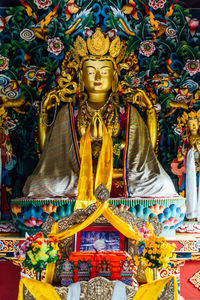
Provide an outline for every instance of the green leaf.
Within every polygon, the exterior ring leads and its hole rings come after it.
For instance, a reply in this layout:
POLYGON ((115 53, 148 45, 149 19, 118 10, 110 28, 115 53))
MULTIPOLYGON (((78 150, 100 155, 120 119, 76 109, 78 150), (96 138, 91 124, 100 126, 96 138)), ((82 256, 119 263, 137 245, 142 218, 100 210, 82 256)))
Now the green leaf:
POLYGON ((14 50, 21 49, 21 48, 25 50, 27 49, 28 45, 26 41, 24 40, 11 40, 12 49, 14 50))
POLYGON ((12 66, 7 70, 5 71, 5 75, 6 75, 12 79, 17 81, 18 79, 19 81, 19 74, 17 68, 16 70, 14 66, 12 66))
POLYGON ((83 19, 82 24, 83 28, 87 27, 91 27, 94 23, 93 18, 93 12, 90 12, 88 16, 87 17, 83 19))
POLYGON ((48 72, 52 73, 57 67, 58 65, 57 60, 52 60, 48 57, 47 56, 45 64, 45 68, 48 72))
POLYGON ((181 27, 179 32, 178 35, 178 40, 181 40, 181 36, 182 38, 183 36, 184 40, 187 35, 189 31, 187 23, 185 22, 186 23, 181 25, 183 26, 181 27))
POLYGON ((176 45, 175 51, 177 54, 177 56, 182 56, 183 55, 182 50, 183 46, 188 44, 187 43, 186 41, 182 41, 176 45))
POLYGON ((170 102, 176 97, 172 94, 162 94, 158 97, 158 101, 162 107, 163 108, 170 108, 170 102))
POLYGON ((129 38, 128 43, 127 49, 127 53, 130 53, 131 51, 138 50, 139 46, 141 41, 139 40, 137 36, 133 36, 129 38))
POLYGON ((160 49, 164 48, 167 53, 170 54, 168 53, 174 52, 174 44, 172 40, 167 38, 165 40, 161 39, 157 39, 155 42, 159 48, 160 49))
POLYGON ((30 87, 24 84, 21 84, 20 86, 22 90, 22 92, 25 97, 28 101, 32 103, 34 100, 35 99, 37 99, 37 95, 35 91, 30 87))
POLYGON ((145 60, 145 68, 146 70, 150 70, 152 72, 156 70, 159 66, 157 63, 157 60, 155 56, 152 56, 148 58, 145 60))
POLYGON ((167 26, 172 28, 176 31, 178 27, 177 28, 177 23, 171 18, 166 17, 167 22, 168 20, 167 26))
POLYGON ((33 56, 35 52, 39 50, 40 51, 44 50, 42 49, 47 49, 47 44, 45 43, 36 43, 35 46, 31 46, 33 47, 29 50, 31 55, 32 52, 33 56))
POLYGON ((197 59, 196 56, 197 53, 196 52, 191 46, 187 45, 183 45, 181 51, 182 51, 182 55, 187 59, 185 60, 189 59, 187 60, 195 60, 197 59))
POLYGON ((137 26, 136 26, 134 31, 136 36, 142 41, 149 39, 152 39, 151 32, 152 34, 152 29, 150 27, 151 25, 149 23, 149 18, 144 18, 141 23, 137 24, 137 26))
POLYGON ((180 19, 182 24, 184 24, 186 20, 185 21, 185 17, 184 8, 183 7, 177 4, 174 6, 174 15, 177 16, 178 19, 180 19))
POLYGON ((118 29, 119 27, 119 19, 116 17, 110 12, 109 14, 110 18, 108 19, 107 24, 110 29, 118 29))

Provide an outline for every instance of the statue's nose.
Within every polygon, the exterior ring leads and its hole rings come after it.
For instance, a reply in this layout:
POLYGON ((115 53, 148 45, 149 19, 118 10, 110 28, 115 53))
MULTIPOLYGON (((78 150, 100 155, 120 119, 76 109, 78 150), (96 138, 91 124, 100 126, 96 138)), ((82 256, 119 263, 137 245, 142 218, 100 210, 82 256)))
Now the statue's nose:
POLYGON ((101 75, 99 70, 97 70, 95 76, 95 80, 100 80, 101 79, 101 75))

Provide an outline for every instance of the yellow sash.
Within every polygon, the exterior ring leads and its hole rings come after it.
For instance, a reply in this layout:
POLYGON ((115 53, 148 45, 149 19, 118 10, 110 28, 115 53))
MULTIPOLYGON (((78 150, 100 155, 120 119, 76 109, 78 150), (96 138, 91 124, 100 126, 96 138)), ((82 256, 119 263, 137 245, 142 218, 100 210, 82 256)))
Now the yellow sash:
MULTIPOLYGON (((45 276, 44 282, 47 283, 51 283, 53 282, 53 278, 55 269, 55 263, 51 262, 53 263, 47 264, 47 266, 45 276)), ((53 235, 58 234, 59 230, 59 228, 57 222, 55 222, 52 226, 51 231, 51 235, 53 235)))
POLYGON ((24 300, 23 293, 24 286, 26 287, 36 300, 61 300, 60 296, 58 294, 52 285, 50 284, 39 281, 33 279, 23 278, 22 280, 21 278, 19 285, 18 300, 24 300))
MULTIPOLYGON (((74 210, 87 208, 89 205, 96 202, 95 197, 93 191, 93 184, 94 180, 93 178, 92 155, 91 143, 90 130, 90 125, 85 133, 82 137, 80 143, 80 147, 81 163, 79 179, 78 184, 78 194, 74 210)), ((103 137, 101 150, 100 155, 98 161, 95 182, 95 189, 101 184, 105 185, 110 192, 111 188, 112 181, 113 163, 113 158, 112 139, 104 123, 102 123, 103 127, 103 137)))
POLYGON ((173 278, 174 282, 174 300, 178 300, 178 293, 177 284, 176 280, 174 276, 170 276, 162 279, 156 280, 146 284, 140 286, 136 294, 133 299, 136 300, 157 300, 157 299, 161 292, 164 288, 167 283, 173 278))

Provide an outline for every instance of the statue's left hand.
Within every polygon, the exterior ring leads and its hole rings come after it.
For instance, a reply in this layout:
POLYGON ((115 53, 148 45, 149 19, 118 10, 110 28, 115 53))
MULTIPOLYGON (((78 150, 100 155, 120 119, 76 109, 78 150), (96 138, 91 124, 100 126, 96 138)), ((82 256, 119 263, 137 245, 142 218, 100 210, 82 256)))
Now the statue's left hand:
POLYGON ((49 93, 47 97, 43 103, 43 106, 42 107, 44 111, 48 111, 53 108, 56 104, 56 102, 59 106, 60 105, 60 101, 59 96, 58 98, 54 91, 53 91, 49 93))
POLYGON ((133 96, 133 103, 135 103, 144 107, 145 108, 149 109, 153 107, 153 106, 150 99, 145 92, 146 91, 140 90, 142 89, 137 89, 134 95, 133 96))

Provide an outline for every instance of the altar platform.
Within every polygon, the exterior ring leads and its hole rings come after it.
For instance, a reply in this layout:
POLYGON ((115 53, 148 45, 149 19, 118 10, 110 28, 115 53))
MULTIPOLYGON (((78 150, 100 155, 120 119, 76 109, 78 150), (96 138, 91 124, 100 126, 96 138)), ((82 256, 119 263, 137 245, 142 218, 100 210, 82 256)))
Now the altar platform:
MULTIPOLYGON (((162 278, 167 277, 173 275, 176 277, 178 283, 180 295, 186 300, 200 300, 200 233, 181 233, 183 234, 177 232, 176 236, 173 238, 167 238, 168 242, 176 244, 176 250, 175 248, 176 258, 170 261, 171 266, 166 269, 160 269, 160 277, 162 278)), ((35 278, 35 272, 24 268, 20 269, 20 261, 14 257, 14 252, 18 243, 22 243, 25 239, 19 236, 18 230, 9 233, 9 235, 5 231, 5 222, 0 223, 0 228, 4 228, 4 232, 1 232, 0 239, 0 268, 4 272, 0 272, 0 282, 2 282, 2 278, 7 275, 5 273, 6 271, 5 264, 7 264, 9 272, 13 272, 13 270, 10 270, 11 262, 18 267, 18 274, 21 270, 21 276, 27 276, 31 278, 35 278)), ((14 276, 12 280, 13 280, 13 289, 17 287, 15 280, 19 277, 14 276)), ((7 223, 7 228, 14 228, 12 223, 7 223)), ((195 222, 194 225, 198 228, 200 225, 200 223, 195 222)), ((185 222, 182 226, 186 226, 189 223, 185 222)), ((41 273, 44 277, 45 272, 41 273)), ((16 300, 13 297, 12 300, 16 300)), ((189 224, 191 226, 193 225, 189 224)))

